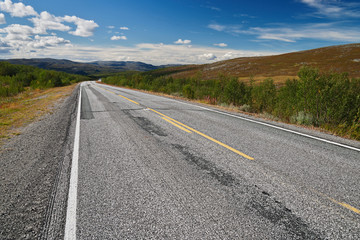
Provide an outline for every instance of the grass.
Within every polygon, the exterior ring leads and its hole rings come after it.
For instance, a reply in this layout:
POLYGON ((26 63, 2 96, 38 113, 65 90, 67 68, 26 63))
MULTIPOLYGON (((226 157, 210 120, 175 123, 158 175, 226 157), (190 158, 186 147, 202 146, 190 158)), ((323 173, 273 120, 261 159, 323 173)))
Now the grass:
POLYGON ((13 97, 0 98, 0 147, 4 142, 4 140, 9 139, 14 136, 21 134, 21 129, 42 116, 48 113, 51 113, 56 103, 61 100, 70 95, 76 86, 75 84, 64 87, 53 88, 45 90, 34 90, 28 89, 24 92, 13 97))
POLYGON ((319 68, 321 72, 335 72, 339 73, 348 72, 350 78, 360 78, 360 61, 358 61, 360 52, 360 44, 349 44, 347 45, 334 46, 304 51, 271 56, 257 57, 245 57, 222 61, 209 64, 195 65, 188 65, 173 67, 158 70, 153 74, 171 76, 174 78, 188 78, 200 75, 202 80, 216 79, 220 73, 228 76, 237 77, 245 82, 249 80, 250 76, 257 82, 265 79, 271 77, 275 83, 280 85, 284 83, 288 78, 293 79, 297 74, 301 66, 306 65, 319 68))
MULTIPOLYGON (((271 79, 273 79, 275 84, 275 85, 279 86, 283 85, 286 81, 286 80, 291 79, 298 79, 298 76, 294 75, 292 76, 288 75, 285 75, 281 76, 272 76, 271 79)), ((261 83, 262 82, 271 77, 265 76, 255 76, 251 79, 253 79, 255 84, 261 83)), ((243 82, 248 83, 250 82, 250 77, 238 77, 238 80, 243 82)))

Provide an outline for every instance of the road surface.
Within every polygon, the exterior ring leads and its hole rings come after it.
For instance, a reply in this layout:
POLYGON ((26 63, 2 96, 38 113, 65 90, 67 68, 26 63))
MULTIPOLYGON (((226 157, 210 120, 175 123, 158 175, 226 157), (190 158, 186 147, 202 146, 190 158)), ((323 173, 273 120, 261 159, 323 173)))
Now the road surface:
POLYGON ((79 88, 74 108, 79 104, 78 113, 73 110, 69 132, 72 161, 64 161, 63 166, 58 172, 63 177, 52 192, 59 195, 48 208, 57 210, 48 211, 42 236, 49 238, 63 237, 64 228, 66 239, 107 239, 323 239, 360 239, 360 143, 293 126, 256 119, 252 117, 218 110, 201 105, 87 81, 79 88), (64 188, 70 192, 64 195, 64 188))

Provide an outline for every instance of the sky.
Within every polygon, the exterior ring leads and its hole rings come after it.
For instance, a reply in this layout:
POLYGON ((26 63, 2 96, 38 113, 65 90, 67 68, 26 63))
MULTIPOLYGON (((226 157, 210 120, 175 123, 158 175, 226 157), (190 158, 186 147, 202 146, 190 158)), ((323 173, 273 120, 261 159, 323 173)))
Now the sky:
POLYGON ((214 0, 210 1, 192 0, 70 0, 54 1, 50 0, 0 0, 0 59, 19 58, 47 58, 66 59, 83 62, 98 61, 139 61, 155 65, 172 64, 201 64, 241 57, 271 55, 311 49, 328 46, 360 42, 360 2, 356 0, 262 0, 214 0))

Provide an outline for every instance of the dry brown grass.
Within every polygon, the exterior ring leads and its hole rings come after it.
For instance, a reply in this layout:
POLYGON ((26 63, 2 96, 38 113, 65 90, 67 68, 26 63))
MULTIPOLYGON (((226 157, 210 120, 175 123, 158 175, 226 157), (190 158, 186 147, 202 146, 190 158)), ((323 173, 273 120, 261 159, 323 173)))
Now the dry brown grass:
POLYGON ((271 56, 259 57, 249 57, 239 58, 202 65, 190 65, 164 69, 157 72, 163 71, 165 75, 171 76, 175 78, 182 78, 198 76, 205 80, 218 78, 219 74, 235 77, 246 80, 252 77, 256 80, 263 79, 271 77, 276 82, 280 84, 284 83, 287 79, 296 77, 301 66, 306 65, 319 68, 321 72, 335 72, 339 73, 348 72, 350 77, 360 78, 360 44, 350 44, 346 45, 334 46, 304 51, 271 56))
MULTIPOLYGON (((275 84, 278 85, 282 85, 289 79, 298 79, 298 77, 296 76, 272 76, 271 79, 273 79, 275 84)), ((257 76, 252 78, 254 80, 255 84, 258 83, 265 81, 263 80, 270 78, 266 76, 257 76)), ((238 80, 247 83, 251 82, 250 81, 250 77, 238 77, 238 80)))
POLYGON ((4 139, 8 139, 15 135, 21 134, 21 128, 38 119, 42 116, 52 111, 55 104, 60 100, 70 95, 76 86, 76 84, 72 84, 74 85, 64 87, 54 88, 49 89, 45 90, 28 90, 14 97, 4 98, 0 98, 0 147, 3 143, 4 139))

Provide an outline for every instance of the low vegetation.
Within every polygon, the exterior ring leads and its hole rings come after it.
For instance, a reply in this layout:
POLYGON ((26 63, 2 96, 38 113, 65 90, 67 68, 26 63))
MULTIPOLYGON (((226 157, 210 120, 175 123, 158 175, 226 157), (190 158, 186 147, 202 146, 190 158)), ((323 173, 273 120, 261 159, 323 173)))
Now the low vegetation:
POLYGON ((227 75, 246 81, 251 76, 256 83, 262 81, 267 78, 271 77, 277 85, 283 83, 289 78, 291 79, 296 77, 300 67, 304 65, 315 67, 319 69, 321 73, 332 72, 338 73, 347 72, 351 78, 360 78, 360 43, 356 44, 352 44, 333 46, 303 51, 271 56, 253 57, 245 57, 216 62, 208 64, 194 65, 187 65, 162 69, 158 69, 158 73, 164 73, 175 78, 184 78, 193 77, 201 72, 202 79, 207 80, 216 78, 221 72, 227 75))
POLYGON ((37 119, 43 115, 51 112, 55 103, 71 94, 76 86, 76 83, 68 86, 45 89, 30 89, 19 94, 13 97, 1 98, 0 107, 0 148, 5 139, 12 138, 12 136, 21 134, 21 127, 23 127, 37 119))
POLYGON ((89 79, 84 76, 69 74, 67 73, 48 70, 44 70, 39 68, 28 66, 18 65, 14 65, 7 62, 0 62, 0 98, 15 96, 20 93, 24 91, 28 88, 35 89, 46 89, 48 88, 65 86, 81 81, 89 79))
POLYGON ((304 66, 299 70, 297 78, 287 80, 284 84, 276 85, 272 79, 268 78, 258 84, 251 79, 245 83, 237 78, 220 75, 215 79, 202 80, 201 75, 185 78, 177 78, 162 76, 158 72, 138 73, 123 73, 103 79, 103 83, 169 94, 188 98, 201 100, 211 104, 226 105, 234 107, 242 111, 257 113, 276 119, 291 123, 320 127, 340 135, 360 140, 360 78, 350 79, 349 74, 329 73, 320 73, 317 68, 304 66))
POLYGON ((71 93, 79 81, 88 80, 87 77, 60 72, 45 70, 29 66, 15 65, 5 62, 0 62, 0 147, 2 144, 3 140, 11 137, 11 136, 21 134, 19 128, 31 122, 41 116, 51 111, 53 104, 71 93))

